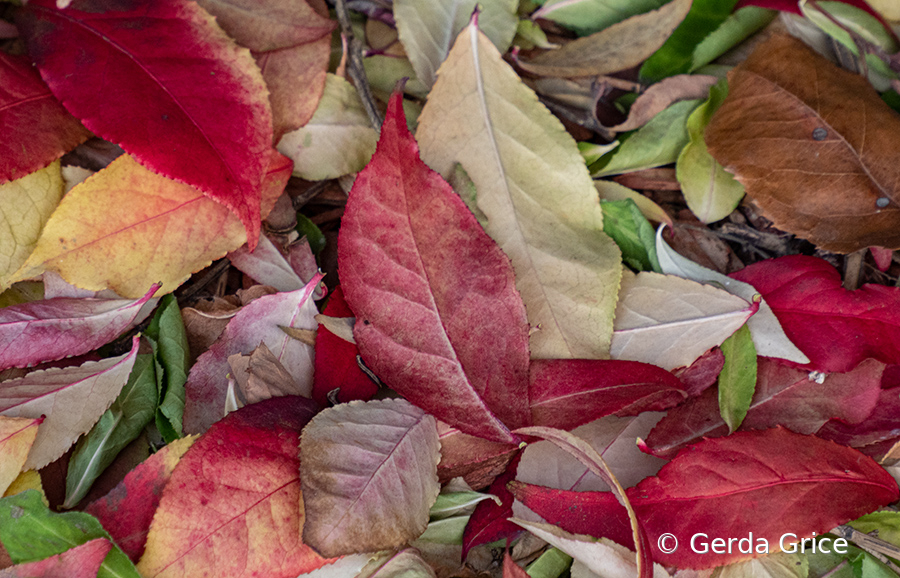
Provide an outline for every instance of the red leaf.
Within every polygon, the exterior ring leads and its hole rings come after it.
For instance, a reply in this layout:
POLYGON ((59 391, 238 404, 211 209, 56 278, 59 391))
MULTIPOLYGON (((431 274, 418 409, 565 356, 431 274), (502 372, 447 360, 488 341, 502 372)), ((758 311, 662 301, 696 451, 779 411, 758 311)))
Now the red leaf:
POLYGON ((826 261, 812 257, 794 255, 758 262, 730 276, 753 285, 770 305, 789 339, 810 358, 809 368, 827 372, 848 372, 863 360, 871 357, 888 364, 900 363, 900 288, 869 284, 855 291, 848 291, 842 287, 839 273, 826 261))
MULTIPOLYGON (((529 578, 529 574, 514 561, 510 555, 508 546, 506 550, 505 549, 502 571, 502 578, 529 578)), ((465 558, 465 553, 463 557, 465 558)))
POLYGON ((725 360, 720 348, 715 347, 696 360, 689 366, 680 368, 673 371, 674 375, 682 382, 689 397, 694 397, 716 384, 719 375, 724 366, 725 360))
POLYGON ((301 501, 297 436, 318 409, 312 400, 296 396, 285 396, 270 399, 242 408, 213 425, 208 432, 194 444, 177 465, 164 491, 147 539, 146 549, 138 567, 141 575, 150 578, 156 576, 266 576, 270 578, 286 578, 309 572, 328 563, 300 541, 303 512, 297 507, 301 501))
MULTIPOLYGON (((830 419, 835 418, 847 423, 867 422, 878 402, 884 365, 874 360, 865 361, 849 373, 827 375, 821 384, 809 377, 809 371, 792 368, 771 358, 759 357, 756 390, 740 430, 764 429, 782 425, 797 433, 814 434, 830 419)), ((669 412, 654 429, 646 440, 646 446, 652 455, 669 458, 686 445, 697 442, 703 437, 719 437, 728 435, 729 429, 720 415, 717 389, 710 389, 687 403, 669 412)))
POLYGON ((391 100, 378 148, 369 165, 357 177, 343 217, 338 249, 340 278, 348 302, 356 315, 355 338, 365 362, 385 383, 434 416, 467 433, 503 443, 516 440, 508 430, 531 422, 528 401, 528 324, 509 259, 488 235, 452 188, 418 158, 418 148, 407 127, 402 108, 402 97, 396 93, 391 100))
POLYGON ((20 178, 47 165, 88 138, 90 134, 56 99, 26 58, 0 52, 0 134, 4 135, 0 145, 0 184, 20 178))
POLYGON ((96 577, 101 565, 113 545, 107 540, 102 538, 98 538, 72 548, 60 554, 43 560, 19 564, 0 571, 0 578, 92 578, 96 577))
POLYGON ((487 491, 501 500, 500 506, 493 500, 484 500, 478 503, 464 530, 462 546, 462 560, 465 561, 468 552, 471 548, 503 539, 514 539, 522 532, 522 528, 508 520, 513 514, 512 506, 514 497, 507 487, 508 483, 514 480, 516 475, 520 453, 513 460, 505 472, 496 478, 487 491))
MULTIPOLYGON (((338 388, 338 400, 345 403, 354 400, 368 401, 377 391, 378 387, 359 367, 356 357, 359 351, 356 345, 337 336, 320 324, 317 332, 315 348, 315 367, 312 397, 322 406, 328 406, 327 394, 338 388)), ((322 314, 332 317, 351 317, 353 314, 344 298, 342 289, 339 285, 331 294, 322 314)))
POLYGON ((518 445, 495 442, 466 434, 439 421, 438 426, 439 437, 441 444, 441 460, 438 466, 439 479, 443 483, 457 477, 462 477, 474 489, 478 490, 488 486, 496 477, 504 472, 512 459, 519 449, 518 445))
MULTIPOLYGON (((797 434, 782 428, 760 431, 740 432, 727 437, 703 441, 681 452, 654 477, 648 478, 627 491, 628 497, 649 537, 655 562, 686 568, 704 568, 718 566, 757 556, 737 551, 737 547, 724 554, 696 554, 688 545, 693 535, 703 533, 712 538, 745 538, 752 532, 752 544, 765 539, 771 552, 777 550, 780 538, 788 532, 802 538, 826 532, 836 526, 898 499, 897 483, 883 468, 857 451, 816 437, 797 434), (658 549, 657 539, 665 533, 672 533, 681 545, 675 552, 665 554, 658 549)), ((630 529, 621 507, 610 493, 574 492, 547 489, 514 482, 509 486, 516 498, 551 522, 570 532, 608 537, 630 547, 630 529)))
POLYGON ((215 23, 212 17, 192 2, 173 0, 138 2, 130 0, 76 0, 63 10, 57 9, 55 0, 32 0, 17 16, 17 23, 30 54, 47 84, 63 105, 97 135, 118 144, 149 169, 194 186, 235 213, 247 229, 248 243, 254 247, 260 230, 260 188, 268 164, 273 135, 272 116, 263 79, 248 50, 239 48, 215 23))
MULTIPOLYGON (((857 448, 893 439, 900 435, 900 393, 895 389, 881 390, 875 409, 863 422, 853 425, 834 420, 827 423, 816 433, 817 437, 834 441, 839 444, 857 448)), ((866 451, 867 455, 873 455, 866 451)))
POLYGON ((620 415, 634 415, 646 411, 658 411, 672 407, 685 399, 686 395, 680 381, 671 373, 653 365, 638 362, 614 360, 568 360, 533 360, 531 364, 529 397, 531 401, 532 418, 535 425, 569 430, 604 416, 616 413, 620 415))

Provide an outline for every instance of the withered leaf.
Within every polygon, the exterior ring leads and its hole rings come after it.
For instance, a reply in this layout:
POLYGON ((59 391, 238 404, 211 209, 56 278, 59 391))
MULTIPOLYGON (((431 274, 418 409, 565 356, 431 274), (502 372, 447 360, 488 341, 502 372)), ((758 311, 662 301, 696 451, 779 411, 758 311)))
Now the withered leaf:
POLYGON ((842 70, 791 37, 776 36, 758 47, 745 62, 729 73, 729 94, 705 131, 709 152, 746 187, 747 193, 777 227, 806 239, 829 251, 847 253, 872 245, 900 248, 900 117, 886 105, 863 77, 842 70))

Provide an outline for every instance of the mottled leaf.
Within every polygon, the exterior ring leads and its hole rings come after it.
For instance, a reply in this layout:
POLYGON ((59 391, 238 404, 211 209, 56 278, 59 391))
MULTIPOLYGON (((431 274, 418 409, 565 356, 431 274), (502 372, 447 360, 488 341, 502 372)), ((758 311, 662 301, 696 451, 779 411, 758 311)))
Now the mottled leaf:
POLYGON ((101 564, 113 545, 107 540, 98 538, 68 550, 58 555, 38 561, 21 564, 0 570, 0 578, 96 578, 101 564))
POLYGON ((4 493, 11 483, 16 479, 23 468, 30 450, 34 443, 39 424, 44 420, 40 418, 21 418, 0 416, 0 496, 4 493))

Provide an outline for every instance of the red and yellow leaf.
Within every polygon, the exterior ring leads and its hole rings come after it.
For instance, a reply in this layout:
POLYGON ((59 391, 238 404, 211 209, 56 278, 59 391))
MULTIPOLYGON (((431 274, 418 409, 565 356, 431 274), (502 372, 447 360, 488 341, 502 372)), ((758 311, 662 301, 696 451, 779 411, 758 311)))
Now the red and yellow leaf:
POLYGON ((0 416, 0 495, 3 495, 12 482, 18 477, 25 463, 30 450, 35 440, 42 418, 21 418, 0 416))

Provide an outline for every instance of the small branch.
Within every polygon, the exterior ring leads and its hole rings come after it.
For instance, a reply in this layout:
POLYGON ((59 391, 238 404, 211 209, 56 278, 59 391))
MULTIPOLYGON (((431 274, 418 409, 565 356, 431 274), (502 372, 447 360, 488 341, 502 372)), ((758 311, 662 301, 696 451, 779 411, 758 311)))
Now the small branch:
POLYGON ((362 43, 354 35, 348 9, 345 0, 336 0, 335 4, 336 12, 342 31, 342 35, 346 40, 349 47, 349 74, 358 91, 364 107, 374 128, 379 132, 383 121, 381 114, 377 107, 369 85, 363 64, 363 50, 362 43))

